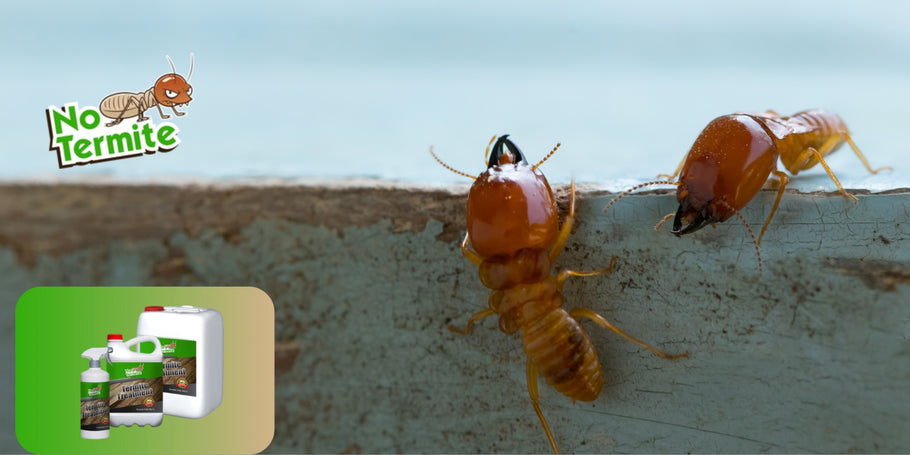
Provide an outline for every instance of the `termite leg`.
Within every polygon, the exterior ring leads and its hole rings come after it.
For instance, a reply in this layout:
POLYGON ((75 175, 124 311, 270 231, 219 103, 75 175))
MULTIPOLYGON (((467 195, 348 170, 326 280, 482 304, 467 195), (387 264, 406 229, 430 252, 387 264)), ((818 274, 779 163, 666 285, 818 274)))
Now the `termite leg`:
POLYGON ((182 116, 185 115, 185 112, 181 112, 177 111, 175 107, 173 106, 171 106, 172 111, 178 116, 182 116))
MULTIPOLYGON (((123 109, 114 121, 105 124, 105 126, 110 127, 119 124, 123 119, 127 110, 131 107, 132 103, 136 105, 137 109, 139 109, 139 104, 134 96, 130 96, 130 97, 123 109)), ((139 119, 142 115, 141 109, 139 113, 139 119)))
POLYGON ((539 406, 538 381, 538 372, 536 367, 529 357, 527 363, 527 377, 529 394, 534 408, 545 431, 550 444, 555 454, 559 454, 557 447, 547 422, 539 406))
POLYGON ((602 274, 608 274, 612 272, 616 256, 612 256, 609 264, 607 268, 597 270, 580 272, 582 271, 564 270, 560 271, 557 276, 557 289, 561 291, 563 287, 565 280, 570 276, 585 277, 590 276, 594 276, 602 274))
POLYGON ((783 195, 786 187, 789 182, 789 178, 785 173, 778 170, 772 170, 771 172, 779 179, 780 185, 776 198, 769 215, 762 228, 758 237, 757 242, 760 245, 763 236, 769 224, 777 209, 783 195))
POLYGON ((574 224, 575 206, 575 184, 573 179, 570 185, 570 202, 569 213, 564 222, 561 228, 558 236, 554 244, 550 249, 549 258, 551 263, 555 262, 555 261, 562 252, 568 237, 574 224))
POLYGON ((654 347, 649 345, 626 333, 613 325, 602 316, 590 309, 581 307, 577 307, 570 310, 570 315, 575 318, 586 317, 602 327, 609 329, 628 340, 633 342, 659 356, 666 359, 674 359, 684 357, 688 357, 688 353, 673 355, 667 354, 654 347))
POLYGON ((849 134, 850 133, 844 133, 843 136, 868 171, 873 174, 877 174, 879 171, 886 170, 890 170, 893 169, 889 166, 883 167, 873 170, 867 160, 861 152, 857 145, 854 142, 849 134))
POLYGON ((156 104, 156 108, 158 109, 160 117, 163 119, 168 119, 171 117, 168 115, 164 114, 163 109, 162 111, 161 106, 160 104, 156 104))
POLYGON ((682 168, 686 160, 685 156, 672 175, 662 174, 658 174, 657 178, 661 178, 665 177, 669 180, 671 180, 677 177, 681 171, 682 168))
MULTIPOLYGON (((832 180, 836 185, 840 193, 846 197, 853 199, 854 203, 858 202, 857 198, 851 194, 847 193, 833 172, 824 160, 822 154, 817 150, 811 147, 810 146, 806 152, 812 154, 821 165, 832 180)), ((823 145, 822 150, 831 148, 827 145, 832 142, 830 140, 823 145)))
POLYGON ((140 122, 145 121, 151 118, 143 115, 145 111, 151 107, 149 106, 144 106, 144 102, 138 98, 134 97, 133 99, 137 107, 138 112, 137 123, 140 122))
POLYGON ((483 258, 478 254, 467 247, 469 240, 469 235, 467 232, 464 239, 461 244, 461 248, 464 256, 471 262, 479 267, 483 262, 483 258))
POLYGON ((671 212, 663 217, 654 227, 655 231, 659 231, 663 224, 670 219, 675 216, 676 212, 671 212))
POLYGON ((467 335, 471 330, 476 322, 480 321, 485 318, 496 313, 490 309, 484 309, 472 315, 464 329, 459 329, 452 326, 448 326, 448 329, 453 332, 459 333, 463 335, 467 335))

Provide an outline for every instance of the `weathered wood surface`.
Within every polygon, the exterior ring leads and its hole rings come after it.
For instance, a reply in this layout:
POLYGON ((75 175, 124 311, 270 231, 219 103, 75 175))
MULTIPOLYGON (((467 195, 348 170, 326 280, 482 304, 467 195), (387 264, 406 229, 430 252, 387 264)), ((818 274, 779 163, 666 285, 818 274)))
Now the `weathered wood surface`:
MULTIPOLYGON (((520 339, 500 333, 493 319, 484 321, 467 338, 445 330, 448 324, 460 325, 485 305, 488 294, 457 246, 463 233, 464 187, 448 190, 290 186, 248 187, 244 186, 0 185, 0 295, 2 299, 0 361, 12 366, 14 304, 23 291, 36 285, 253 285, 266 291, 276 304, 276 432, 270 452, 547 452, 548 445, 527 397, 520 339)), ((900 452, 910 451, 910 287, 910 192, 860 195, 856 206, 837 194, 787 194, 762 244, 764 275, 759 277, 754 251, 744 227, 734 219, 683 238, 652 230, 653 223, 676 208, 671 194, 651 193, 627 198, 604 215, 601 210, 611 196, 582 189, 579 195, 578 224, 558 265, 580 270, 604 267, 615 254, 617 265, 612 275, 570 279, 565 288, 567 306, 589 306, 628 332, 669 352, 689 351, 690 359, 664 361, 607 331, 583 322, 600 354, 608 384, 596 402, 575 404, 541 382, 541 405, 562 450, 580 452, 900 452)), ((0 413, 0 451, 19 450, 13 431, 13 406, 0 413)), ((761 226, 774 194, 763 192, 742 213, 755 226, 761 226)), ((13 403, 13 373, 10 368, 0 375, 3 402, 13 403)))

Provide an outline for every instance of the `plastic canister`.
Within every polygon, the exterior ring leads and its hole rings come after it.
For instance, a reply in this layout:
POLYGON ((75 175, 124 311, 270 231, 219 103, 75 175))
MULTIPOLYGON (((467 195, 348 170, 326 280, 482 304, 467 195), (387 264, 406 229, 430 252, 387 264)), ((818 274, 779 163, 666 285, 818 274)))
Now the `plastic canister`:
POLYGON ((124 342, 121 334, 109 334, 108 339, 108 371, 110 375, 110 420, 112 426, 148 425, 157 426, 161 424, 163 416, 162 356, 160 343, 157 338, 150 336, 140 336, 124 342), (151 353, 138 352, 139 342, 152 342, 156 349, 151 353), (137 351, 131 350, 136 345, 137 351))
POLYGON ((188 418, 200 418, 206 416, 221 404, 223 388, 223 343, 224 333, 222 316, 217 310, 190 306, 150 306, 138 317, 137 334, 157 336, 161 343, 164 359, 164 414, 188 418))

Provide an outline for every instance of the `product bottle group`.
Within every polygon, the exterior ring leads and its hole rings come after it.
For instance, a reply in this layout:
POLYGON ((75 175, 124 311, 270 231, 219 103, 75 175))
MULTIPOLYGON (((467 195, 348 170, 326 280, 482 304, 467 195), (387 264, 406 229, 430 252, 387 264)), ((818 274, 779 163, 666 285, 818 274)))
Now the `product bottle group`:
POLYGON ((222 401, 223 379, 223 319, 217 310, 188 306, 169 307, 149 306, 138 316, 137 337, 124 342, 122 334, 108 334, 108 348, 92 348, 85 351, 82 356, 91 359, 90 369, 82 373, 82 438, 101 439, 109 437, 109 426, 151 425, 160 426, 164 414, 187 418, 202 418, 218 407, 222 401), (148 342, 154 345, 152 352, 142 352, 139 344, 148 342), (100 368, 100 357, 107 359, 107 372, 100 368))

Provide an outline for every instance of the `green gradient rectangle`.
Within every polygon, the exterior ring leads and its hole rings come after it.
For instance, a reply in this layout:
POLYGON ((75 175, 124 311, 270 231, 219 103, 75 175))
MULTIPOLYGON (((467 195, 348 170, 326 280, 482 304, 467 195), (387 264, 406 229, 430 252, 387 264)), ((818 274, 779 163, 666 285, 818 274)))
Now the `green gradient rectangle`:
POLYGON ((22 295, 16 307, 15 344, 15 420, 17 438, 23 447, 33 453, 122 453, 212 453, 235 454, 256 453, 266 448, 274 435, 274 307, 270 298, 259 289, 248 287, 41 287, 31 289, 22 295), (121 333, 126 340, 135 337, 138 318, 145 306, 169 306, 190 305, 218 310, 222 314, 224 325, 224 351, 223 400, 219 407, 203 418, 189 419, 165 415, 160 427, 111 427, 109 439, 89 440, 80 437, 80 373, 89 368, 89 361, 80 357, 84 349, 106 346, 107 333, 121 333))
POLYGON ((161 377, 163 374, 162 362, 115 362, 113 369, 109 363, 107 370, 109 373, 111 381, 119 379, 131 379, 161 377), (141 373, 128 374, 130 370, 141 369, 141 373))
POLYGON ((81 382, 81 397, 90 399, 99 398, 109 398, 109 382, 81 382))
POLYGON ((165 358, 187 358, 196 356, 196 342, 191 340, 183 340, 171 338, 165 338, 159 337, 159 340, 162 346, 162 353, 165 358), (173 348, 168 347, 173 344, 173 348))

